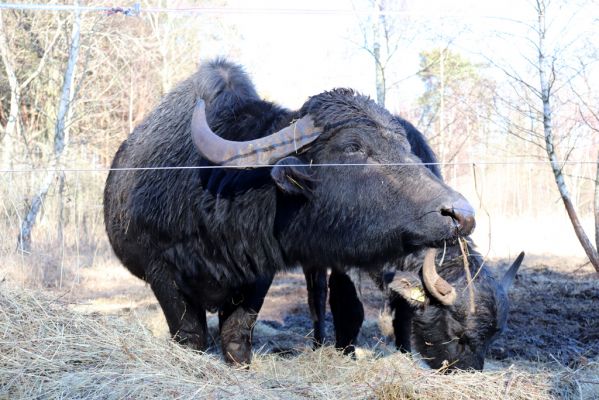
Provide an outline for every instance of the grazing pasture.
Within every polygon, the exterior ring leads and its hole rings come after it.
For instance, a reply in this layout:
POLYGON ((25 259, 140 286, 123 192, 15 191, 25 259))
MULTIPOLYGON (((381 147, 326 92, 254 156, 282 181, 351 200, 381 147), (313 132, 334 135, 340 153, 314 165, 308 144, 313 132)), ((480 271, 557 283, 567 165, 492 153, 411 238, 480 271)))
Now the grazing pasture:
MULTIPOLYGON (((422 367, 417 358, 395 352, 385 329, 385 318, 378 314, 383 297, 366 276, 360 284, 366 315, 355 361, 328 346, 314 352, 310 347, 311 322, 306 301, 305 281, 300 270, 278 275, 268 295, 254 333, 255 358, 249 370, 230 368, 222 360, 218 346, 214 343, 206 354, 195 353, 172 342, 161 311, 149 288, 130 274, 111 257, 99 255, 96 266, 64 272, 63 287, 45 288, 3 268, 0 292, 0 397, 13 398, 282 398, 475 399, 504 398, 515 399, 578 398, 591 399, 599 397, 599 291, 599 281, 592 279, 593 269, 562 257, 528 257, 510 295, 513 306, 507 332, 491 347, 484 372, 444 374, 422 367)), ((209 315, 211 336, 218 337, 216 315, 209 315)), ((506 268, 508 260, 489 261, 494 271, 506 268)), ((329 341, 333 341, 331 320, 327 320, 329 341)))
MULTIPOLYGON (((464 0, 426 2, 373 0, 284 2, 227 0, 149 1, 119 7, 102 0, 90 0, 81 5, 35 2, 2 3, 0 13, 0 399, 450 399, 599 399, 599 192, 599 35, 595 35, 599 5, 592 1, 568 2, 563 0, 501 3, 464 0), (437 155, 444 181, 467 199, 476 212, 476 228, 471 235, 490 270, 500 276, 521 250, 527 255, 509 294, 511 305, 507 329, 489 349, 482 373, 425 369, 419 356, 396 353, 388 315, 382 314, 384 297, 365 274, 356 278, 366 317, 357 343, 355 359, 335 351, 332 317, 327 304, 325 346, 314 352, 305 280, 300 268, 276 274, 252 333, 253 361, 248 370, 225 364, 220 351, 217 315, 208 313, 208 350, 201 354, 172 341, 163 313, 149 286, 126 271, 110 248, 105 228, 102 196, 110 166, 119 146, 169 92, 204 60, 224 55, 246 66, 260 96, 295 110, 311 96, 335 88, 353 88, 393 114, 415 123, 437 155)), ((167 171, 173 159, 172 148, 158 144, 167 171)), ((344 240, 356 217, 352 214, 347 226, 333 225, 344 240)), ((175 208, 189 191, 178 189, 169 204, 175 208)), ((329 249, 321 238, 313 241, 325 250, 306 252, 317 258, 329 249)), ((339 180, 356 181, 340 169, 339 180)), ((362 195, 366 205, 381 199, 362 195)), ((181 112, 177 100, 167 111, 181 112)), ((114 190, 119 198, 129 186, 114 190)), ((361 221, 369 229, 371 219, 361 221)))

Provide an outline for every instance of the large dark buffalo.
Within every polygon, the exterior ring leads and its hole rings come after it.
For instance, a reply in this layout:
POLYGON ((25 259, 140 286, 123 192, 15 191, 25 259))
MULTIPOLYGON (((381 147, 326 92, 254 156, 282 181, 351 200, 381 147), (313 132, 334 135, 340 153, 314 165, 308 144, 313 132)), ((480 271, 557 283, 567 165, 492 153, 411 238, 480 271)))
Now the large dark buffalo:
POLYGON ((473 210, 466 200, 418 163, 402 128, 389 113, 368 98, 347 89, 335 89, 312 97, 297 111, 291 111, 259 98, 250 80, 240 67, 220 59, 206 64, 171 91, 119 147, 106 183, 104 202, 106 230, 116 255, 133 274, 148 281, 161 306, 174 339, 199 349, 206 348, 206 310, 219 312, 222 348, 226 361, 247 363, 251 362, 251 331, 275 272, 316 259, 320 265, 380 266, 405 254, 408 247, 437 246, 459 234, 469 234, 475 226, 473 210))
MULTIPOLYGON (((419 249, 381 270, 373 269, 368 272, 375 281, 387 294, 397 349, 409 352, 413 347, 432 368, 439 368, 445 365, 450 369, 483 369, 485 353, 492 342, 505 327, 509 307, 507 292, 523 259, 522 252, 498 283, 484 264, 482 257, 474 248, 470 239, 466 244, 474 297, 471 304, 462 252, 458 243, 449 243, 440 254, 435 255, 431 250, 419 249)), ((330 295, 330 304, 336 334, 336 346, 346 353, 351 353, 364 318, 364 310, 354 284, 344 268, 333 268, 329 279, 330 295)), ((325 332, 324 321, 327 295, 326 270, 313 262, 304 266, 308 292, 308 300, 314 325, 314 339, 317 346, 323 343, 325 332)), ((436 156, 421 133, 408 121, 395 117, 396 121, 403 127, 413 152, 438 179, 442 180, 436 156)))

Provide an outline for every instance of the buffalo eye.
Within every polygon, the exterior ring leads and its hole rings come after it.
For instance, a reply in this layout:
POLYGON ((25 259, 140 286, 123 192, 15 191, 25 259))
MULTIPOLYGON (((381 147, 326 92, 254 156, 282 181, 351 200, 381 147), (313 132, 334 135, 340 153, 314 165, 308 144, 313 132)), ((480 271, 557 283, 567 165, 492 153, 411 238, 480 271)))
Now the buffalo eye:
POLYGON ((352 154, 360 152, 362 152, 362 147, 357 143, 349 143, 345 145, 343 149, 344 153, 348 154, 352 154))

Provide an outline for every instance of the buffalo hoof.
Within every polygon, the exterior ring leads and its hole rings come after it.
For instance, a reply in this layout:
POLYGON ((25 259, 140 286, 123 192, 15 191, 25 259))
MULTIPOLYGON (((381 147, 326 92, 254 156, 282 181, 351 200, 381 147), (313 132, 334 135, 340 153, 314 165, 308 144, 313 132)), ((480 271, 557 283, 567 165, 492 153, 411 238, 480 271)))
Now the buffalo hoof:
POLYGON ((195 332, 191 332, 180 330, 174 335, 173 339, 180 344, 189 348, 193 350, 199 351, 203 351, 207 348, 205 341, 204 335, 199 334, 195 332))
POLYGON ((221 332, 221 341, 223 354, 226 362, 230 364, 247 366, 251 363, 252 353, 251 339, 253 327, 256 321, 257 313, 249 312, 240 307, 233 312, 222 325, 221 332))
POLYGON ((348 356, 352 359, 355 360, 356 358, 355 346, 353 345, 349 345, 343 348, 340 348, 340 350, 342 350, 343 355, 348 356))

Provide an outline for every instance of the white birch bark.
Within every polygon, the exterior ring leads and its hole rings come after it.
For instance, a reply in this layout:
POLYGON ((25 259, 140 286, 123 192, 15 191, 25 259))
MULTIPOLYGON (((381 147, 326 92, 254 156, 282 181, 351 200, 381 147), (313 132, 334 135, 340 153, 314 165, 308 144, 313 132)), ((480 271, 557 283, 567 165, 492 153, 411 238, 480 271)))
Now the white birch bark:
POLYGON ((599 151, 597 157, 596 176, 595 185, 594 198, 594 202, 595 224, 595 237, 596 249, 599 250, 599 151))
POLYGON ((541 93, 541 98, 543 106, 543 126, 545 141, 545 147, 559 192, 576 234, 591 263, 599 273, 599 255, 583 229, 573 204, 560 166, 558 162, 554 146, 552 118, 551 95, 551 84, 548 75, 552 70, 550 70, 546 56, 545 43, 546 28, 545 15, 545 4, 543 0, 537 0, 538 26, 539 42, 538 53, 538 63, 541 93))
POLYGON ((72 111, 72 104, 74 97, 74 93, 73 86, 77 61, 79 55, 80 43, 80 12, 76 11, 71 32, 71 42, 67 64, 60 96, 55 128, 54 147, 54 155, 47 172, 37 193, 32 199, 28 212, 22 223, 18 238, 18 249, 23 252, 31 252, 31 235, 36 219, 38 213, 42 206, 49 189, 54 181, 57 174, 57 170, 61 167, 61 159, 68 144, 68 134, 72 111))

